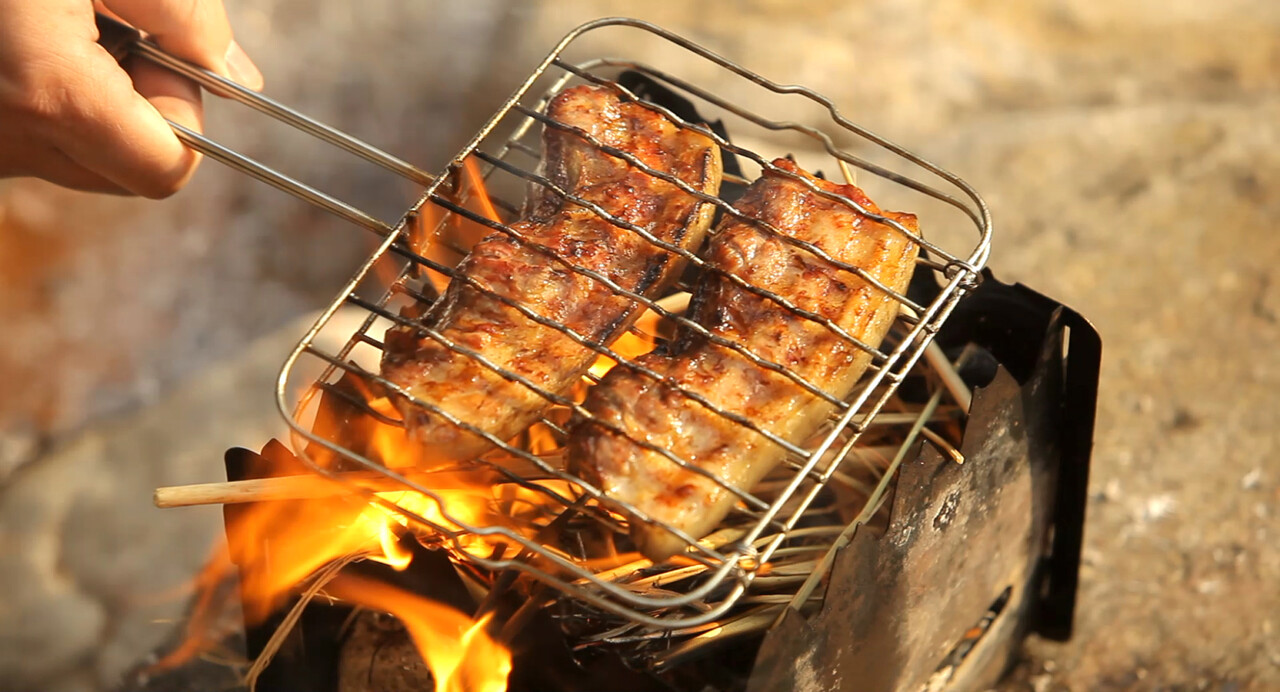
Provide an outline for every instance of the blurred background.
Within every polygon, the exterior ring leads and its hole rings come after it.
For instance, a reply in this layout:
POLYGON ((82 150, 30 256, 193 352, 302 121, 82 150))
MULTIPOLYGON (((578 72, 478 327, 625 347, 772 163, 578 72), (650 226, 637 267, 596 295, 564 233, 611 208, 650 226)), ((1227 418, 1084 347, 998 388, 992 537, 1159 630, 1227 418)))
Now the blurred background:
MULTIPOLYGON (((1280 687, 1280 357, 1280 4, 1266 0, 861 1, 714 0, 639 4, 611 0, 317 3, 307 0, 225 0, 238 38, 266 74, 268 94, 433 171, 440 168, 563 33, 585 20, 619 13, 655 21, 780 82, 802 83, 832 98, 851 119, 947 167, 973 184, 992 207, 996 231, 991 266, 1001 280, 1022 282, 1084 313, 1104 336, 1104 366, 1076 638, 1064 646, 1032 641, 1010 689, 1267 689, 1280 687)), ((149 497, 155 486, 221 480, 227 446, 257 447, 280 429, 271 390, 281 359, 372 247, 372 236, 214 163, 205 163, 186 190, 163 202, 89 196, 24 179, 0 182, 0 690, 112 690, 174 632, 186 604, 183 588, 222 532, 216 509, 154 510, 149 497)), ((244 109, 213 103, 206 128, 216 138, 386 218, 395 218, 414 197, 414 188, 274 127, 244 109)))

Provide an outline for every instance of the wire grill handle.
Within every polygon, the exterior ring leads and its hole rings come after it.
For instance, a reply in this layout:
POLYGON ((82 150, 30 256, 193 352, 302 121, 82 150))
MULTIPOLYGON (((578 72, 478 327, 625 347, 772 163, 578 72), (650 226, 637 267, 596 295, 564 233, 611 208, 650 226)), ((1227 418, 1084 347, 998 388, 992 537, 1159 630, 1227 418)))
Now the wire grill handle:
MULTIPOLYGON (((131 57, 146 60, 190 79, 211 93, 243 104, 268 116, 369 161, 416 183, 427 186, 433 183, 434 177, 421 169, 378 148, 194 64, 168 54, 136 29, 97 12, 95 19, 99 34, 98 43, 120 63, 131 57)), ((382 235, 391 234, 392 226, 351 205, 226 147, 203 135, 171 121, 167 121, 179 139, 189 148, 335 215, 382 235)))

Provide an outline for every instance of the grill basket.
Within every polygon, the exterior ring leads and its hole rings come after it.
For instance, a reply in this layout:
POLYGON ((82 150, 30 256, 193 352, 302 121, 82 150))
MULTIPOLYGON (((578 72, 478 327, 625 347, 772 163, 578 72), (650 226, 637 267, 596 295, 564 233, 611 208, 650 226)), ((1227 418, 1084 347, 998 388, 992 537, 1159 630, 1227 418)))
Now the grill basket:
MULTIPOLYGON (((454 558, 483 570, 523 572, 585 604, 652 629, 689 628, 718 619, 762 582, 789 576, 785 599, 804 604, 823 573, 779 576, 773 563, 792 552, 826 552, 851 524, 809 521, 831 495, 831 485, 862 451, 864 434, 878 426, 911 427, 897 461, 930 421, 962 419, 969 402, 965 388, 932 340, 961 297, 975 286, 990 249, 990 214, 978 194, 960 178, 851 122, 826 98, 807 88, 775 83, 679 36, 643 21, 615 18, 589 22, 568 34, 437 176, 136 40, 130 50, 425 187, 420 198, 399 220, 390 224, 175 124, 179 136, 196 150, 376 233, 382 239, 287 358, 275 392, 280 410, 292 429, 295 450, 313 472, 339 479, 352 469, 373 472, 383 479, 376 493, 364 484, 350 489, 400 514, 408 528, 449 549, 454 558), (602 564, 582 536, 624 533, 629 522, 654 521, 561 468, 556 462, 569 414, 593 419, 575 398, 541 390, 413 319, 455 275, 454 266, 479 235, 497 232, 522 240, 513 227, 526 191, 539 187, 574 200, 541 175, 539 138, 545 128, 558 128, 599 147, 599 141, 545 115, 549 97, 571 85, 599 84, 715 141, 726 160, 721 196, 710 197, 618 150, 603 150, 716 206, 717 216, 745 216, 732 202, 762 170, 788 176, 768 161, 793 153, 805 169, 856 182, 884 207, 916 213, 923 233, 915 283, 931 284, 924 300, 890 292, 903 309, 885 344, 864 344, 874 362, 853 395, 840 401, 824 436, 803 446, 776 439, 790 452, 781 468, 766 479, 767 489, 726 487, 742 501, 718 531, 700 541, 665 525, 690 545, 682 559, 665 566, 647 566, 643 579, 619 582, 618 575, 637 571, 602 564), (551 401, 549 413, 516 440, 500 440, 399 388, 377 374, 386 328, 408 327, 551 401), (501 522, 471 522, 448 495, 407 470, 390 468, 353 440, 352 431, 400 427, 394 409, 373 405, 385 391, 412 399, 415 405, 493 443, 497 465, 487 455, 475 464, 496 477, 492 500, 505 513, 501 522), (909 411, 883 410, 918 363, 935 386, 926 404, 909 411), (343 334, 338 312, 359 312, 358 329, 343 334), (391 491, 410 491, 427 503, 407 504, 391 491), (692 585, 676 591, 662 587, 680 579, 692 585), (605 50, 625 57, 597 58, 605 50)), ((685 314, 681 298, 709 267, 693 252, 681 251, 691 268, 666 294, 647 297, 631 293, 562 257, 546 257, 643 306, 651 319, 632 329, 643 339, 668 339, 672 328, 700 330, 685 314)), ((537 315, 536 307, 508 303, 529 318, 558 330, 625 368, 634 359, 537 315)), ((852 525, 866 523, 884 500, 894 473, 891 465, 866 492, 865 506, 852 525)), ((743 356, 806 386, 801 376, 740 350, 743 356)), ((597 206, 585 205, 613 225, 644 234, 597 206)), ((753 292, 788 307, 768 286, 749 286, 753 292)), ((761 423, 726 414, 741 427, 762 433, 761 423)), ((862 208, 861 213, 909 234, 908 229, 862 208)), ((812 244, 785 240, 838 265, 812 244)), ((817 192, 857 210, 857 202, 831 193, 817 192)), ((766 232, 778 232, 757 219, 748 219, 766 232)))

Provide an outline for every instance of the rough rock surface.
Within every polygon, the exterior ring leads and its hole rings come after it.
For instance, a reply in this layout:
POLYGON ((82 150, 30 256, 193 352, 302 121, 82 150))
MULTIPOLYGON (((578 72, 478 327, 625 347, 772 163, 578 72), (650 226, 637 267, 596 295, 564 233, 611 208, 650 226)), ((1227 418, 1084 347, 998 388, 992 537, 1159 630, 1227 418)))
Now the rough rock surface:
POLYGON ((1280 102, 1208 104, 1173 110, 1156 106, 1098 108, 1058 118, 1008 118, 979 141, 969 129, 938 148, 973 170, 970 180, 986 193, 1000 220, 997 249, 991 262, 1004 279, 1021 281, 1082 311, 1103 333, 1104 363, 1076 637, 1067 645, 1032 644, 1041 669, 1033 678, 1044 689, 1157 689, 1174 685, 1268 689, 1280 684, 1280 589, 1279 518, 1280 482, 1280 411, 1277 407, 1279 324, 1267 306, 1275 302, 1280 239, 1267 228, 1280 206, 1274 191, 1280 188, 1280 102), (1003 172, 1017 170, 1016 182, 1003 172))
POLYGON ((221 512, 211 507, 166 511, 151 507, 151 494, 157 486, 219 480, 213 474, 229 440, 259 445, 282 427, 266 387, 296 336, 296 330, 252 345, 233 362, 215 365, 134 415, 103 422, 11 475, 0 494, 0 613, 0 665, 8 690, 94 690, 107 685, 167 637, 190 595, 189 581, 211 552, 221 528, 221 512))
MULTIPOLYGON (((1008 690, 1280 688, 1280 460, 1280 365, 1280 235, 1280 4, 1263 0, 1148 0, 931 3, 926 0, 783 2, 626 3, 619 0, 439 3, 359 2, 228 1, 240 40, 265 70, 271 94, 431 168, 436 168, 564 30, 594 16, 638 13, 781 81, 805 84, 829 95, 855 120, 954 169, 984 194, 997 222, 992 266, 1003 280, 1020 280, 1092 318, 1104 336, 1104 369, 1077 637, 1066 645, 1034 643, 1008 690)), ((279 357, 301 328, 284 321, 327 300, 369 246, 368 236, 211 163, 176 198, 159 204, 65 193, 25 180, 0 182, 0 400, 0 677, 13 690, 103 690, 170 630, 151 619, 174 615, 138 599, 180 583, 200 559, 217 527, 216 513, 153 511, 147 499, 156 484, 218 479, 223 447, 257 442, 276 423, 268 395, 279 357)), ((240 109, 219 107, 208 126, 236 146, 390 218, 413 196, 411 187, 271 126, 240 109)), ((706 85, 738 99, 742 86, 714 81, 706 85)))

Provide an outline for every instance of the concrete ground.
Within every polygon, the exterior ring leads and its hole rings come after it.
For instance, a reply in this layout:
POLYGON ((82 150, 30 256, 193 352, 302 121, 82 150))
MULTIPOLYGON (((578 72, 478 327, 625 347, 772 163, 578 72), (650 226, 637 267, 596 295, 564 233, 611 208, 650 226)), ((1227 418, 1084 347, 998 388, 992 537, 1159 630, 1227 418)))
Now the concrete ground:
MULTIPOLYGON (((1104 339, 1104 362, 1077 633, 1066 645, 1034 641, 1009 690, 1280 689, 1280 357, 1280 3, 1141 0, 931 3, 926 0, 794 3, 778 1, 631 4, 619 1, 418 3, 369 0, 359 4, 227 1, 241 41, 263 66, 271 94, 434 169, 559 35, 582 19, 639 13, 780 81, 806 84, 831 96, 854 120, 949 167, 981 191, 996 217, 993 270, 1076 308, 1096 324, 1104 339)), ((0 373, 8 391, 0 409, 0 689, 58 691, 107 690, 172 632, 184 601, 181 588, 220 530, 216 511, 151 509, 148 495, 158 485, 219 479, 224 447, 257 445, 279 429, 269 395, 276 368, 307 322, 369 248, 366 237, 264 187, 207 164, 186 191, 163 203, 93 198, 26 182, 0 182, 0 373)), ((315 146, 262 129, 255 118, 223 107, 209 118, 220 137, 389 216, 413 193, 364 168, 318 154, 315 146)))

